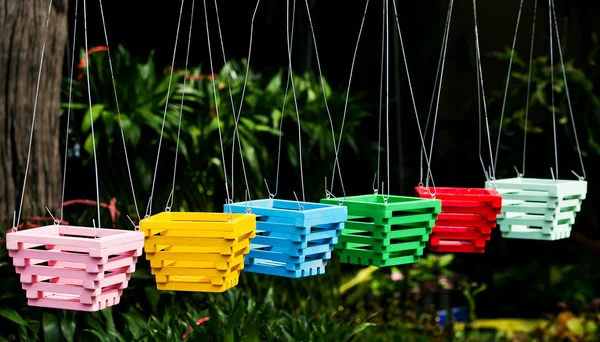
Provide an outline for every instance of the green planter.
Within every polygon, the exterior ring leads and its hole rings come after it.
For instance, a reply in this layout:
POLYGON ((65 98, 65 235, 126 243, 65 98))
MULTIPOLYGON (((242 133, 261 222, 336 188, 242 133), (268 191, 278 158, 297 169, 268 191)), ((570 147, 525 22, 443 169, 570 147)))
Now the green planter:
POLYGON ((441 208, 441 201, 433 199, 423 199, 414 197, 394 196, 388 196, 387 200, 383 195, 363 195, 348 197, 344 199, 322 199, 320 203, 333 204, 340 204, 348 207, 348 219, 342 231, 335 249, 340 258, 341 262, 369 266, 383 267, 414 263, 419 261, 441 208))

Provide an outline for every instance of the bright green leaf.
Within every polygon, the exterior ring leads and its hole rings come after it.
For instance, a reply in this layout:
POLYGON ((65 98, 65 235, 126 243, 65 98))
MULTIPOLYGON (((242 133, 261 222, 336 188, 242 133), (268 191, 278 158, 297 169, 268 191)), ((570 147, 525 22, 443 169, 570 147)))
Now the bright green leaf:
MULTIPOLYGON (((94 122, 95 123, 102 114, 104 110, 105 106, 104 104, 95 104, 91 106, 92 114, 92 118, 94 122)), ((89 109, 88 109, 85 114, 82 121, 81 128, 83 132, 87 132, 90 130, 91 124, 90 113, 89 109)))
POLYGON ((439 266, 443 268, 448 266, 452 263, 454 259, 454 255, 452 254, 443 254, 439 259, 439 266))
POLYGON ((567 319, 566 325, 569 331, 576 335, 580 336, 584 334, 585 330, 583 325, 581 319, 577 318, 573 318, 568 320, 567 319))

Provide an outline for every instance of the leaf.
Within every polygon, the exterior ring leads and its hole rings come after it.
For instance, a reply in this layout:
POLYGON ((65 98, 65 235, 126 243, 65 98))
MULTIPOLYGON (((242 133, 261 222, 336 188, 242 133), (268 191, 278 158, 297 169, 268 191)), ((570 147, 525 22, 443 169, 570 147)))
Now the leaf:
POLYGON ((11 308, 0 308, 0 316, 5 318, 20 326, 25 326, 28 324, 27 323, 17 311, 11 308))
POLYGON ((566 325, 569 331, 576 335, 580 336, 584 334, 585 332, 584 326, 579 318, 572 318, 568 320, 567 319, 566 325))
POLYGON ((454 259, 454 255, 452 254, 445 254, 439 258, 439 266, 443 268, 446 267, 451 264, 454 259))
POLYGON ((103 342, 107 340, 105 336, 99 332, 95 330, 89 329, 84 329, 84 331, 88 332, 97 337, 99 341, 103 342))
MULTIPOLYGON (((95 123, 101 115, 104 110, 105 106, 104 104, 95 104, 91 106, 92 114, 92 118, 94 122, 95 123)), ((90 130, 91 126, 90 111, 89 108, 83 118, 81 127, 82 131, 82 132, 86 132, 90 130)))
POLYGON ((547 104, 547 102, 545 94, 545 88, 548 83, 548 81, 541 81, 536 85, 536 89, 534 95, 533 93, 533 98, 537 99, 538 100, 540 104, 545 105, 547 104))
POLYGON ((99 333, 102 337, 102 341, 107 340, 104 336, 106 333, 105 329, 104 329, 102 324, 98 321, 97 317, 94 314, 90 314, 83 317, 87 318, 85 320, 88 325, 95 331, 99 332, 99 333))
POLYGON ((551 285, 555 285, 561 282, 563 278, 564 270, 556 266, 551 266, 550 269, 550 277, 549 275, 551 285))
MULTIPOLYGON (((71 107, 72 111, 74 109, 85 109, 89 108, 89 106, 88 104, 80 103, 71 103, 70 107, 71 107)), ((67 109, 69 108, 69 104, 68 102, 64 102, 62 103, 61 104, 61 108, 67 109)), ((66 112, 65 113, 66 115, 66 112)))
POLYGON ((139 338, 143 333, 146 328, 147 330, 147 323, 135 309, 131 308, 128 313, 122 313, 121 316, 124 320, 126 329, 133 338, 139 338))
POLYGON ((144 291, 148 300, 153 311, 154 312, 159 312, 158 307, 158 306, 160 299, 160 294, 156 288, 157 287, 155 287, 148 286, 144 288, 144 291))
POLYGON ((264 301, 260 310, 264 313, 270 313, 275 311, 275 303, 273 298, 275 293, 273 287, 270 287, 265 296, 265 297, 264 301))
POLYGON ((317 99, 317 95, 314 90, 310 89, 308 89, 307 92, 308 97, 307 102, 310 103, 315 102, 317 99))
POLYGON ((369 322, 365 322, 355 326, 350 335, 351 336, 353 336, 369 328, 369 327, 376 326, 376 324, 374 323, 369 322))
POLYGON ((44 336, 44 341, 60 341, 61 337, 60 328, 58 318, 53 314, 48 312, 44 312, 42 318, 42 324, 44 336))
POLYGON ((42 322, 38 319, 27 319, 27 323, 29 330, 31 330, 32 331, 34 336, 38 336, 39 335, 39 331, 42 324, 42 322))
POLYGON ((86 139, 84 145, 84 150, 90 154, 92 156, 93 156, 94 150, 94 142, 95 140, 95 145, 97 151, 101 141, 99 134, 96 134, 93 140, 91 133, 86 139))
POLYGON ((1 295, 0 296, 0 301, 3 300, 13 298, 15 295, 14 294, 9 292, 6 292, 1 295))
POLYGON ((280 71, 278 74, 271 79, 266 88, 267 91, 271 93, 275 93, 279 92, 282 86, 282 74, 280 71))
POLYGON ((140 127, 132 123, 131 119, 127 116, 121 113, 121 119, 123 131, 124 136, 129 143, 128 145, 135 148, 138 144, 140 140, 141 136, 141 131, 140 127))
POLYGON ((67 311, 63 311, 63 314, 60 322, 62 334, 67 341, 69 342, 73 342, 75 333, 76 325, 75 315, 71 312, 67 311))
POLYGON ((380 268, 373 266, 369 266, 364 268, 358 272, 352 279, 345 283, 340 286, 339 290, 340 294, 342 294, 351 288, 361 283, 368 281, 372 279, 372 274, 380 268))

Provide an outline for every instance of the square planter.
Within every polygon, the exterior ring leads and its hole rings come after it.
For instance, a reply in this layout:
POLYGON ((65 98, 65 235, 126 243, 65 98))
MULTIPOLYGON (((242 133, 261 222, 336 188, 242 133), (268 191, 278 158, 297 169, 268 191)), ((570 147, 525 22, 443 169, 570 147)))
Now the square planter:
POLYGON ((502 214, 497 217, 503 237, 508 238, 540 240, 557 240, 569 237, 577 214, 581 210, 581 205, 587 194, 587 182, 578 180, 559 180, 524 178, 509 178, 495 181, 495 185, 503 197, 502 214))
POLYGON ((250 251, 245 261, 245 267, 244 271, 293 278, 306 277, 325 273, 325 268, 347 218, 347 210, 344 206, 272 199, 258 200, 228 204, 224 206, 224 212, 242 213, 249 209, 256 215, 256 237, 252 239, 250 251))
MULTIPOLYGON (((348 208, 348 220, 345 228, 342 232, 336 250, 342 262, 363 265, 371 265, 381 267, 414 263, 419 261, 441 208, 441 204, 439 200, 417 198, 413 197, 391 196, 385 201, 383 195, 364 195, 346 197, 342 204, 348 208)), ((338 204, 340 199, 322 199, 321 203, 338 204)))
POLYGON ((434 227, 428 245, 429 250, 436 252, 461 253, 483 253, 486 243, 490 239, 491 229, 496 226, 496 217, 500 212, 502 204, 502 197, 496 190, 489 188, 461 188, 439 187, 433 188, 415 187, 417 195, 422 198, 435 198, 442 201, 442 210, 434 227))
POLYGON ((29 306, 93 312, 118 304, 123 291, 128 285, 130 274, 134 272, 137 258, 142 252, 144 236, 141 232, 111 229, 105 229, 57 225, 51 225, 6 234, 6 245, 27 296, 29 306))
POLYGON ((145 242, 146 259, 150 261, 152 272, 156 279, 158 290, 165 290, 201 292, 223 292, 237 285, 240 272, 244 266, 244 259, 250 248, 250 239, 255 236, 256 228, 256 219, 254 215, 241 214, 170 212, 164 212, 145 219, 140 222, 140 229, 146 237, 145 242))

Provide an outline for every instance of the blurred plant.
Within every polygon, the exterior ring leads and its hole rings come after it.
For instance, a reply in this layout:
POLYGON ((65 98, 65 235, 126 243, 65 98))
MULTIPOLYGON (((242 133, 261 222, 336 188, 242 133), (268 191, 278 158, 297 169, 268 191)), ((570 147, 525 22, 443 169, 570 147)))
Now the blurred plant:
POLYGON ((548 302, 552 303, 559 301, 568 303, 571 308, 578 309, 586 305, 598 295, 597 284, 600 280, 600 275, 596 272, 597 266, 594 262, 579 262, 575 264, 557 265, 548 266, 548 272, 540 272, 540 263, 533 260, 518 267, 507 267, 501 272, 495 273, 492 282, 495 288, 511 293, 519 291, 520 295, 515 298, 506 298, 502 304, 507 306, 502 309, 512 315, 516 315, 523 312, 521 303, 525 302, 539 311, 548 309, 548 302))
MULTIPOLYGON (((507 97, 505 115, 503 122, 502 143, 501 148, 506 151, 510 151, 521 148, 514 141, 522 142, 522 137, 518 137, 525 127, 526 100, 529 96, 528 134, 541 135, 550 127, 552 106, 550 100, 551 91, 555 92, 555 107, 557 118, 557 125, 562 128, 571 141, 562 143, 560 147, 572 155, 575 150, 574 134, 569 113, 562 67, 559 60, 555 59, 556 65, 550 65, 548 56, 533 57, 531 68, 531 82, 530 91, 528 95, 528 84, 529 62, 524 60, 518 52, 514 50, 513 67, 507 97), (554 71, 554 84, 551 84, 551 75, 554 71)), ((568 87, 577 127, 581 142, 587 141, 589 148, 600 157, 600 142, 594 133, 600 126, 600 99, 594 90, 594 82, 598 70, 596 62, 599 48, 597 34, 591 34, 592 47, 588 57, 577 66, 575 60, 566 60, 564 65, 568 87), (585 139, 580 138, 585 133, 585 139)), ((507 48, 503 51, 498 51, 491 54, 494 59, 509 63, 512 50, 507 48)), ((506 165, 520 165, 521 154, 513 154, 505 153, 506 165)), ((504 95, 504 87, 499 91, 495 92, 490 103, 502 102, 504 95)), ((588 156, 588 151, 583 143, 582 152, 584 157, 588 156)), ((535 150, 535 145, 530 145, 530 151, 535 150)), ((563 40, 563 47, 568 44, 563 40)))
POLYGON ((548 324, 538 327, 529 337, 541 342, 560 341, 570 341, 574 342, 585 341, 596 341, 600 339, 600 298, 595 298, 592 302, 579 310, 570 310, 565 303, 558 303, 560 311, 557 315, 548 315, 548 324))
MULTIPOLYGON (((233 103, 238 113, 244 84, 246 89, 238 127, 250 186, 254 196, 266 197, 263 178, 274 178, 276 158, 278 151, 279 124, 283 114, 282 171, 298 168, 296 108, 290 91, 283 113, 285 86, 283 72, 267 77, 249 70, 249 77, 245 80, 246 62, 230 62, 215 75, 203 76, 201 67, 190 68, 183 86, 184 72, 174 71, 173 85, 169 94, 169 73, 157 74, 152 53, 145 62, 132 57, 123 47, 119 46, 112 55, 124 134, 127 143, 138 200, 145 200, 149 195, 162 123, 165 103, 169 98, 160 160, 162 165, 172 165, 176 147, 179 112, 183 111, 175 205, 185 210, 211 210, 225 201, 222 166, 216 113, 218 109, 223 135, 226 163, 231 164, 234 157, 235 194, 243 200, 245 194, 237 142, 232 156, 234 124, 233 103), (214 99, 212 81, 214 77, 217 85, 217 104, 214 99), (231 101, 227 84, 228 78, 232 93, 231 101)), ((128 177, 125 168, 125 161, 118 123, 118 119, 106 53, 90 54, 81 66, 84 73, 90 72, 93 117, 101 176, 102 194, 111 193, 127 206, 127 213, 133 211, 128 177), (120 167, 108 167, 117 163, 120 167)), ((304 142, 303 151, 305 168, 320 168, 324 160, 333 160, 334 153, 329 121, 322 95, 320 80, 310 73, 294 76, 304 142)), ((90 164, 91 142, 89 110, 86 83, 74 79, 72 125, 72 138, 81 140, 86 153, 82 157, 86 173, 91 174, 90 164)), ((343 144, 351 148, 348 152, 358 153, 360 135, 353 134, 367 113, 359 95, 350 98, 343 144)), ((172 167, 159 167, 154 203, 165 203, 171 190, 172 167)), ((324 79, 326 93, 337 132, 342 115, 345 98, 345 91, 333 91, 324 79)), ((328 172, 312 172, 305 175, 305 184, 314 184, 315 188, 307 187, 307 194, 322 195, 321 181, 328 172)), ((65 80, 65 95, 68 95, 69 80, 65 80)), ((228 165, 228 173, 234 167, 228 165)), ((69 106, 65 101, 63 109, 69 106)))
POLYGON ((334 307, 332 311, 326 312, 322 312, 317 304, 309 298, 307 301, 303 302, 301 308, 294 313, 286 312, 283 313, 287 320, 282 332, 284 337, 288 340, 311 341, 350 341, 359 336, 376 324, 369 321, 378 314, 375 313, 362 318, 358 317, 342 318, 334 307))
POLYGON ((455 258, 454 254, 442 254, 444 255, 429 254, 411 268, 408 273, 408 283, 413 293, 417 296, 427 293, 432 293, 442 291, 449 291, 455 289, 455 274, 449 268, 455 258))
POLYGON ((0 333, 0 342, 9 341, 31 341, 36 340, 39 334, 42 323, 37 312, 26 306, 26 300, 23 291, 20 290, 21 286, 19 278, 16 274, 4 245, 0 245, 0 277, 4 280, 0 282, 0 325, 2 329, 0 333))
POLYGON ((463 294, 467 300, 469 307, 469 318, 467 324, 473 323, 476 319, 476 304, 475 297, 480 293, 487 289, 487 284, 483 283, 471 282, 463 281, 460 285, 463 294))

